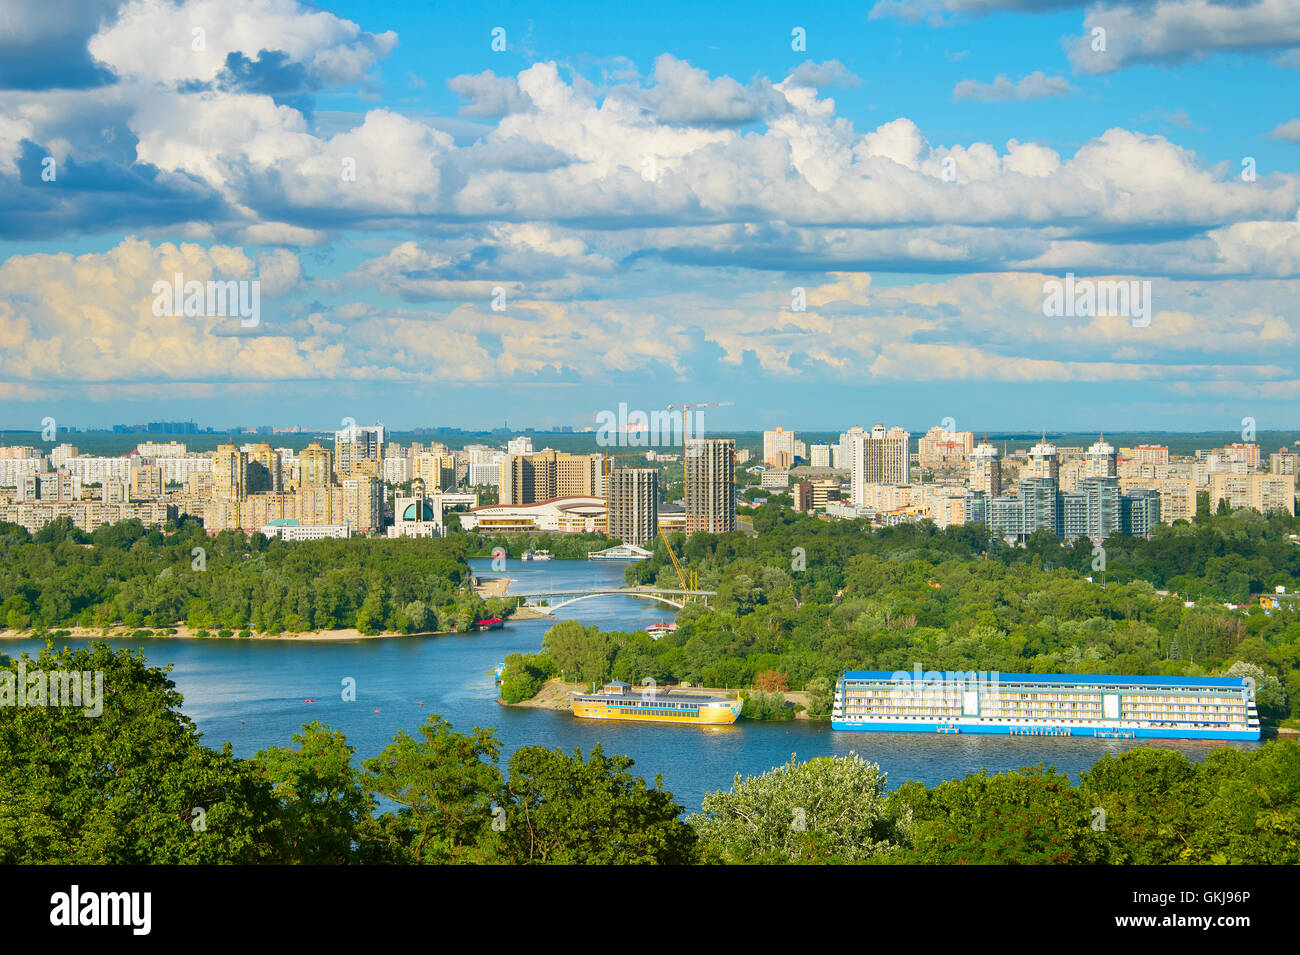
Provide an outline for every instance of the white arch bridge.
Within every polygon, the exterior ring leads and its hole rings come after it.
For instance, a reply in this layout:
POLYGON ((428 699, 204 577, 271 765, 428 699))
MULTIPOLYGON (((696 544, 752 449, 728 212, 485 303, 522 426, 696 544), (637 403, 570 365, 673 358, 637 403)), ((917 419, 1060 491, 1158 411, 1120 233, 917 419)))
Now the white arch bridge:
POLYGON ((716 591, 643 587, 621 588, 559 589, 526 593, 506 593, 506 597, 522 597, 528 607, 543 608, 551 612, 578 601, 607 596, 623 596, 657 601, 680 609, 693 598, 698 598, 707 604, 712 597, 716 595, 716 591))

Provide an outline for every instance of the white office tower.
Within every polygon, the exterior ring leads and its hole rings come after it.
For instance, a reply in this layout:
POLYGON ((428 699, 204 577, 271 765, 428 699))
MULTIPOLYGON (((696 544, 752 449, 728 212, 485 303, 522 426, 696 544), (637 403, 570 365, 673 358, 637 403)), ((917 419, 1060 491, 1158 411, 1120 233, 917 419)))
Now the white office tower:
POLYGON ((496 449, 475 445, 467 448, 469 459, 468 482, 472 487, 485 486, 498 486, 500 481, 500 467, 506 458, 506 454, 496 449))
POLYGON ((1022 480, 1028 478, 1047 478, 1059 487, 1059 454, 1055 446, 1048 443, 1044 440, 1030 448, 1028 466, 1021 476, 1022 480))
POLYGON ((1099 441, 1091 445, 1087 451, 1085 477, 1113 477, 1117 475, 1117 461, 1116 448, 1104 441, 1104 437, 1099 437, 1099 441))
POLYGON ((858 431, 849 433, 852 459, 851 494, 851 504, 862 507, 867 501, 866 485, 883 484, 908 484, 910 468, 909 451, 910 434, 902 428, 894 427, 888 429, 882 424, 875 424, 870 432, 858 431))
POLYGON ((772 467, 782 467, 787 468, 791 466, 796 455, 796 442, 795 433, 779 427, 764 432, 764 441, 763 464, 772 467))
POLYGON ((852 471, 853 449, 853 437, 864 432, 863 427, 856 426, 841 434, 837 446, 835 468, 852 471))
POLYGON ((982 491, 990 497, 1000 496, 1002 487, 1001 472, 1001 453, 996 446, 987 442, 983 442, 974 448, 971 455, 970 472, 970 488, 974 491, 982 491))

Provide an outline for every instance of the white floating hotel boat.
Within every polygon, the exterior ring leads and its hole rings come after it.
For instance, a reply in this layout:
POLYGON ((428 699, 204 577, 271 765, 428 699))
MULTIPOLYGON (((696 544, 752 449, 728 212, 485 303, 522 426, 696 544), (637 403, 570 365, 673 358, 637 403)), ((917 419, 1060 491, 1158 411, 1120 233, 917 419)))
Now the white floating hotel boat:
POLYGON ((1106 739, 1159 738, 1260 740, 1261 732, 1252 687, 1242 678, 1114 676, 1116 675, 918 672, 848 671, 836 683, 832 714, 832 729, 857 731, 997 734, 1023 736, 1084 736, 1106 739))

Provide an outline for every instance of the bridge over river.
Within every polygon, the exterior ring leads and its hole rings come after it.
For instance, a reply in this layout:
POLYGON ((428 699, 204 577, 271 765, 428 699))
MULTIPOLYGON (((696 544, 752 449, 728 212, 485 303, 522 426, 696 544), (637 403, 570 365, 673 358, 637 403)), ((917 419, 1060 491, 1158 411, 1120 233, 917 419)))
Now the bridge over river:
POLYGON ((552 612, 577 601, 606 596, 623 596, 657 601, 680 609, 691 599, 699 599, 707 604, 717 592, 706 590, 672 589, 640 586, 617 588, 564 589, 560 588, 523 593, 507 593, 506 597, 523 597, 527 606, 539 608, 543 607, 552 612))

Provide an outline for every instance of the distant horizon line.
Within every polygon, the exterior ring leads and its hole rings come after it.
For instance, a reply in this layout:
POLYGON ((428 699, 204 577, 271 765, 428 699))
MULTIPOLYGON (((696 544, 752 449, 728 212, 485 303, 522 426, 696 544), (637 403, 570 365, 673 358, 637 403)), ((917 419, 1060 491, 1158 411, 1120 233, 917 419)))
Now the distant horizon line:
MULTIPOLYGON (((128 437, 137 435, 146 438, 153 436, 178 437, 209 435, 214 436, 274 437, 281 436, 327 435, 346 429, 333 427, 314 429, 304 428, 266 432, 246 429, 270 426, 233 425, 223 428, 196 425, 196 431, 114 431, 113 426, 79 428, 74 431, 59 430, 59 436, 74 436, 78 434, 128 437)), ((1105 434, 1190 435, 1232 435, 1241 433, 1241 429, 1176 430, 1153 428, 1129 427, 1096 429, 980 428, 951 429, 954 434, 967 433, 1008 438, 1105 434)), ((478 428, 424 425, 406 428, 385 427, 389 434, 429 435, 438 433, 472 435, 513 434, 517 435, 538 434, 575 436, 600 434, 602 429, 559 425, 555 426, 514 428, 478 428)), ((818 435, 843 434, 853 427, 870 427, 859 425, 829 428, 789 428, 773 426, 720 429, 711 436, 723 437, 732 434, 762 434, 780 427, 794 434, 818 435)), ((12 428, 0 426, 0 437, 43 434, 43 430, 37 426, 12 428)), ((1300 433, 1300 424, 1294 428, 1256 429, 1255 435, 1300 433)), ((900 425, 912 435, 924 435, 931 429, 943 425, 930 425, 917 431, 900 425)), ((383 422, 376 422, 362 427, 372 427, 383 422)))

